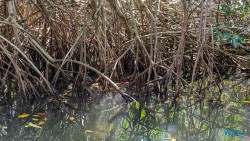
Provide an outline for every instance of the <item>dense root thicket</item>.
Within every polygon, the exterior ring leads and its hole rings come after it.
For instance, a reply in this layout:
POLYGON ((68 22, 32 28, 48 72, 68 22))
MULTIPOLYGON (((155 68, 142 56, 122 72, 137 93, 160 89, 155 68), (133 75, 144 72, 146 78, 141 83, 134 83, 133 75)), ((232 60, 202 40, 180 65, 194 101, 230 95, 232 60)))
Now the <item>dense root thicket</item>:
MULTIPOLYGON (((217 40, 217 35, 229 30, 231 34, 237 33, 242 36, 247 34, 244 27, 249 21, 248 17, 242 19, 237 12, 233 15, 227 16, 221 8, 220 4, 229 4, 227 0, 209 0, 191 1, 183 0, 179 2, 168 0, 80 0, 32 0, 28 1, 2 0, 0 4, 0 92, 4 97, 10 97, 14 91, 28 99, 33 99, 40 96, 42 92, 59 98, 61 91, 73 83, 73 88, 77 89, 90 86, 94 82, 102 82, 106 88, 114 87, 125 97, 132 99, 118 88, 115 82, 131 82, 129 86, 138 88, 146 86, 153 87, 160 99, 167 99, 170 92, 177 98, 185 86, 189 88, 189 94, 197 93, 197 87, 206 87, 216 83, 224 77, 240 68, 245 70, 250 68, 248 42, 247 38, 244 44, 238 44, 236 49, 232 44, 230 40, 217 40), (240 27, 234 26, 228 27, 227 22, 242 23, 240 27), (197 86, 196 82, 200 82, 197 86)), ((236 2, 231 2, 230 4, 239 4, 236 2)))

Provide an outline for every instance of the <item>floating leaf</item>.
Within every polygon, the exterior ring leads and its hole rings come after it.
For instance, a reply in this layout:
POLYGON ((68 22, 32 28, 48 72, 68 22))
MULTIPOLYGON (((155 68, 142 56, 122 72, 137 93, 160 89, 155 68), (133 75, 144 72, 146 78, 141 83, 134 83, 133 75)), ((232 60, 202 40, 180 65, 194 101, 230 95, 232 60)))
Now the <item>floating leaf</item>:
POLYGON ((70 121, 74 121, 76 119, 74 117, 70 117, 69 119, 70 121))
POLYGON ((44 125, 45 123, 45 121, 41 121, 36 125, 44 125))
POLYGON ((31 123, 29 123, 23 127, 30 127, 39 128, 43 128, 41 127, 30 122, 31 123))
POLYGON ((48 121, 48 118, 45 117, 43 120, 44 121, 48 121))
MULTIPOLYGON (((159 108, 157 112, 164 112, 164 110, 161 106, 161 108, 159 108)), ((169 101, 170 103, 170 100, 169 101)))
POLYGON ((136 109, 139 109, 140 104, 137 100, 136 103, 136 109))
POLYGON ((236 38, 232 38, 231 43, 232 41, 232 45, 236 48, 238 47, 238 42, 236 38))
POLYGON ((66 90, 63 94, 63 96, 67 96, 68 94, 66 90))
POLYGON ((114 124, 112 122, 109 127, 108 125, 108 129, 107 133, 111 133, 111 130, 112 132, 114 128, 114 124))
POLYGON ((26 128, 31 127, 33 126, 31 126, 27 124, 28 125, 23 126, 26 128))
POLYGON ((129 121, 127 120, 125 120, 124 125, 125 130, 126 129, 129 128, 129 121))
POLYGON ((173 137, 170 137, 169 140, 171 141, 175 141, 177 140, 173 137))
POLYGON ((244 102, 242 103, 250 104, 250 100, 245 100, 241 102, 244 102))
POLYGON ((90 130, 85 130, 85 133, 92 133, 94 131, 90 130))
POLYGON ((45 113, 37 113, 37 115, 41 116, 45 116, 45 113))
POLYGON ((37 114, 34 114, 33 117, 38 118, 42 117, 41 116, 37 114))
POLYGON ((29 115, 30 114, 24 113, 20 115, 19 114, 18 118, 27 118, 29 115))
POLYGON ((40 119, 34 118, 32 118, 32 120, 37 121, 40 119))
POLYGON ((171 100, 166 100, 165 103, 168 104, 166 103, 171 103, 171 100))
POLYGON ((144 118, 146 115, 146 111, 143 109, 141 112, 140 119, 144 118))
POLYGON ((175 99, 177 103, 178 101, 179 103, 179 97, 178 97, 175 99))
POLYGON ((99 83, 95 83, 91 85, 93 86, 91 87, 96 87, 96 88, 100 87, 99 83))

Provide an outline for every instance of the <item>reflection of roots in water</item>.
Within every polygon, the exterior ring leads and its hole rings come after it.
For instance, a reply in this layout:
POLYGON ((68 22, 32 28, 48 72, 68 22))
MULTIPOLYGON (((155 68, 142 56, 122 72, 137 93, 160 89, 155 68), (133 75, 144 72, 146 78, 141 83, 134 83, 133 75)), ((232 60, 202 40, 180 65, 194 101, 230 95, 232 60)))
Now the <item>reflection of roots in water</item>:
POLYGON ((119 119, 120 119, 124 118, 128 116, 128 113, 125 111, 118 111, 120 112, 116 113, 113 117, 108 120, 109 123, 112 123, 118 120, 119 119))

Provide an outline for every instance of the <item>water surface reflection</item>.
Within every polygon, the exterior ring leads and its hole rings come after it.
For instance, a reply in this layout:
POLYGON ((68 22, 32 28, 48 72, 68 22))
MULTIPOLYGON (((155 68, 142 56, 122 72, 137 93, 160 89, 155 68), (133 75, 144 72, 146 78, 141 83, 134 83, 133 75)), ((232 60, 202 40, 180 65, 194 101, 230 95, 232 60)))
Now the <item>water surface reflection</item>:
POLYGON ((8 141, 8 140, 23 141, 29 140, 48 141, 166 141, 170 140, 185 141, 246 141, 250 140, 250 128, 249 123, 250 117, 249 90, 249 81, 234 82, 232 81, 224 81, 222 84, 222 93, 215 87, 210 88, 205 91, 202 99, 194 95, 190 96, 182 94, 177 101, 169 100, 158 102, 154 98, 144 99, 139 97, 137 102, 127 104, 119 94, 104 93, 88 93, 85 91, 79 92, 77 98, 73 92, 68 91, 62 96, 64 104, 63 105, 54 100, 48 100, 40 101, 30 106, 20 108, 16 100, 8 104, 1 98, 0 134, 1 140, 8 141), (238 135, 224 134, 228 130, 245 131, 245 135, 238 135))

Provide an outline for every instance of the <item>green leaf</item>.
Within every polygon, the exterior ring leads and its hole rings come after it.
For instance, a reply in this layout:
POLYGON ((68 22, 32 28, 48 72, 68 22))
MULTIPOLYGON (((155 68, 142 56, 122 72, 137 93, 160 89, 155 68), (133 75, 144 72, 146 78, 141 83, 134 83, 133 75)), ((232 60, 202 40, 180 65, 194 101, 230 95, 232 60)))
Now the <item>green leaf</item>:
POLYGON ((232 38, 231 42, 234 47, 237 48, 238 46, 238 42, 236 38, 234 38, 236 37, 232 38))
POLYGON ((233 9, 231 13, 234 15, 238 12, 237 11, 236 9, 233 9))
POLYGON ((137 100, 136 103, 136 109, 139 109, 140 104, 137 100))
POLYGON ((242 20, 244 21, 248 20, 247 19, 248 14, 247 13, 243 13, 245 14, 242 14, 242 20))
POLYGON ((238 40, 240 37, 241 36, 237 33, 234 37, 238 40))
POLYGON ((40 118, 41 116, 36 114, 34 115, 33 116, 33 117, 40 118))
POLYGON ((159 108, 157 112, 164 112, 164 110, 161 106, 161 108, 159 108))
POLYGON ((220 40, 222 37, 222 33, 220 32, 216 32, 214 36, 215 41, 216 40, 220 40))
POLYGON ((248 100, 244 100, 241 102, 248 104, 250 104, 250 101, 248 100))
POLYGON ((221 4, 221 8, 224 12, 225 11, 230 7, 226 4, 221 4))
POLYGON ((238 40, 241 44, 246 44, 246 40, 245 39, 240 37, 238 40))
POLYGON ((226 24, 226 25, 232 27, 234 26, 234 22, 231 21, 226 24))
MULTIPOLYGON (((237 35, 234 35, 234 37, 237 41, 238 42, 241 44, 245 44, 246 42, 246 38, 245 40, 243 36, 242 38, 239 34, 235 34, 237 35)), ((234 46, 234 47, 238 47, 236 46, 238 45, 234 46)), ((235 41, 234 40, 234 42, 235 42, 235 41)))
POLYGON ((94 132, 91 130, 85 130, 85 134, 90 133, 94 132))
POLYGON ((231 35, 229 33, 225 33, 222 38, 223 40, 227 40, 231 38, 231 35))
POLYGON ((228 10, 225 11, 226 16, 229 16, 230 15, 230 11, 228 10))
POLYGON ((249 38, 249 35, 247 34, 245 35, 243 35, 243 39, 245 40, 249 38))
POLYGON ((141 112, 140 119, 144 118, 146 115, 146 111, 143 109, 141 112))
MULTIPOLYGON (((235 35, 240 36, 239 34, 243 31, 239 30, 236 30, 235 32, 234 30, 235 35)), ((237 24, 237 26, 242 26, 239 24, 237 24)))
POLYGON ((23 127, 27 127, 25 128, 29 127, 40 128, 43 128, 30 122, 23 127))
POLYGON ((124 128, 127 128, 125 129, 129 128, 129 121, 127 120, 125 120, 124 124, 124 128))
POLYGON ((111 123, 108 129, 108 133, 110 133, 114 128, 114 123, 111 123))
POLYGON ((131 110, 130 109, 129 116, 130 117, 134 117, 135 115, 135 113, 131 110))
POLYGON ((214 27, 216 29, 220 29, 221 27, 221 25, 219 24, 215 24, 214 27))

